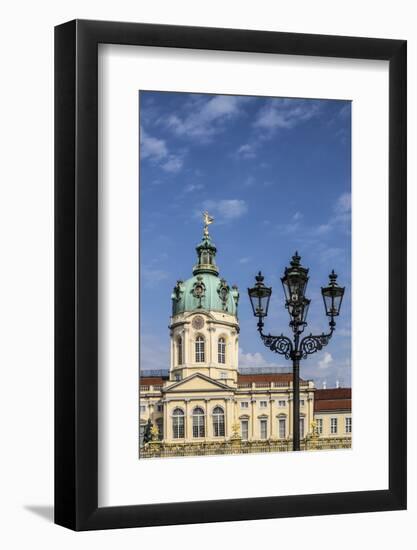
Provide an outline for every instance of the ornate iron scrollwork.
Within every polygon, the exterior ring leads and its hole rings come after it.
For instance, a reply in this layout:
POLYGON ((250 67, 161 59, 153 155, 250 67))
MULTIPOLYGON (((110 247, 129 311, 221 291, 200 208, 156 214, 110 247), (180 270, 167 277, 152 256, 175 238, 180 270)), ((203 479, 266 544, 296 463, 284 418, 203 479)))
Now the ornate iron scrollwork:
POLYGON ((332 335, 332 331, 331 333, 318 335, 316 336, 311 334, 303 338, 300 343, 300 352, 303 359, 304 359, 309 355, 314 353, 320 350, 328 344, 332 335))
POLYGON ((286 359, 290 359, 293 349, 293 345, 290 339, 283 335, 277 336, 267 335, 261 334, 262 339, 266 347, 268 347, 272 351, 279 354, 284 355, 286 359))

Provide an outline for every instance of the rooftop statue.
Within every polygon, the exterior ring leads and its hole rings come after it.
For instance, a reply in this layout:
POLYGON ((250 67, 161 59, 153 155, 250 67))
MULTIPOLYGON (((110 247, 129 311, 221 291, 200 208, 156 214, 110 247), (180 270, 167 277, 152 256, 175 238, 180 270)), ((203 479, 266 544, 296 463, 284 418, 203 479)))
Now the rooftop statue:
POLYGON ((204 236, 207 237, 209 236, 208 227, 210 224, 214 222, 214 217, 210 216, 206 210, 203 214, 204 226, 204 236))

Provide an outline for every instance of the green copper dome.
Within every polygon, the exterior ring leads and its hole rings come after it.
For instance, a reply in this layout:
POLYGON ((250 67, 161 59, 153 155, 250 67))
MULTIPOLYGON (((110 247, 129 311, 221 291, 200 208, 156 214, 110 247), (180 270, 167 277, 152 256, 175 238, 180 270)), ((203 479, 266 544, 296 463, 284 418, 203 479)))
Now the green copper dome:
POLYGON ((230 289, 225 279, 219 277, 219 271, 215 261, 215 258, 217 250, 209 235, 206 226, 201 243, 196 248, 197 256, 198 260, 193 269, 193 277, 184 281, 177 281, 172 294, 172 315, 176 315, 184 312, 199 311, 222 311, 231 315, 237 316, 237 308, 239 296, 238 288, 234 286, 230 289))

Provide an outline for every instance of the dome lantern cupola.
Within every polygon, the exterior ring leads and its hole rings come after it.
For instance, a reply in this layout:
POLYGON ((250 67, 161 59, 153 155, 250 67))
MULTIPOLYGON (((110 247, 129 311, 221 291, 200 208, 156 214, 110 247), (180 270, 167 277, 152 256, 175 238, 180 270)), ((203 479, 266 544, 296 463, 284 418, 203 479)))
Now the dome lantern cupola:
POLYGON ((236 286, 230 288, 225 279, 219 277, 219 270, 216 264, 215 258, 217 249, 209 234, 208 227, 214 220, 206 211, 203 215, 204 221, 204 230, 202 239, 196 248, 197 256, 197 262, 193 269, 193 277, 184 281, 178 280, 172 294, 172 315, 174 316, 189 311, 195 311, 199 310, 223 312, 237 317, 237 309, 239 297, 239 293, 236 286))
POLYGON ((208 227, 214 220, 207 211, 203 213, 204 225, 203 237, 201 243, 196 247, 197 257, 198 258, 197 263, 194 267, 193 272, 193 276, 202 273, 211 273, 217 276, 219 272, 215 262, 215 258, 217 250, 215 245, 212 242, 209 234, 208 227))
POLYGON ((217 250, 215 245, 211 240, 210 236, 207 231, 207 234, 204 234, 201 243, 196 247, 197 257, 197 263, 193 269, 193 275, 197 275, 203 273, 211 273, 217 276, 219 273, 219 271, 215 261, 215 258, 217 250))

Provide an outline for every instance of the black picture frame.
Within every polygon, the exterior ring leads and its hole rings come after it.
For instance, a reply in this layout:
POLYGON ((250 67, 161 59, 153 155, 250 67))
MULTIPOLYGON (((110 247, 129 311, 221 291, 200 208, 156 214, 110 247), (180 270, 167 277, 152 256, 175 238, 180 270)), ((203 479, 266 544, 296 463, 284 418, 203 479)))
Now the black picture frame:
POLYGON ((55 523, 76 530, 87 530, 257 519, 406 509, 406 167, 406 41, 214 28, 206 28, 98 21, 76 20, 55 27, 55 523), (98 313, 98 45, 103 43, 327 57, 384 60, 389 62, 389 402, 389 488, 385 490, 269 497, 111 507, 98 507, 98 313))

